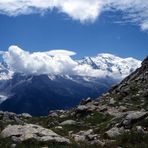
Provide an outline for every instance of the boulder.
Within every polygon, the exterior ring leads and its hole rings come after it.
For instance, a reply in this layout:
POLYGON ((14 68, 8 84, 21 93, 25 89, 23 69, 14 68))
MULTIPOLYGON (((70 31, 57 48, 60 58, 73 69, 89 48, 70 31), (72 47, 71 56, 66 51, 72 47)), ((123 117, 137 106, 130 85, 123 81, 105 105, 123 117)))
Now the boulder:
POLYGON ((33 117, 29 114, 27 113, 23 113, 19 115, 22 117, 25 118, 29 118, 33 117))
POLYGON ((114 127, 112 128, 106 132, 105 132, 104 136, 108 138, 115 138, 120 135, 124 132, 124 129, 122 128, 114 127))
POLYGON ((127 111, 127 107, 123 106, 119 106, 119 108, 118 108, 120 112, 124 112, 127 111))
POLYGON ((48 127, 51 128, 59 125, 59 122, 57 121, 53 121, 55 120, 51 121, 48 123, 48 127))
POLYGON ((55 112, 50 113, 48 116, 53 117, 58 117, 58 114, 55 112))
POLYGON ((99 106, 99 110, 100 112, 104 112, 108 110, 106 105, 101 105, 103 106, 99 106))
POLYGON ((86 105, 88 103, 92 102, 91 98, 86 98, 88 99, 83 99, 80 103, 80 105, 86 105))
POLYGON ((144 134, 148 134, 148 131, 145 131, 143 127, 141 126, 136 126, 137 132, 140 133, 144 134))
POLYGON ((104 144, 105 143, 99 140, 99 136, 96 134, 94 134, 92 129, 89 130, 85 131, 81 131, 75 134, 72 134, 72 136, 76 142, 84 142, 90 144, 95 144, 103 146, 104 144))
POLYGON ((78 116, 77 115, 79 116, 83 114, 91 112, 91 111, 88 106, 84 105, 79 105, 75 110, 74 115, 78 116))
POLYGON ((9 112, 4 112, 3 116, 3 120, 7 122, 9 122, 15 119, 13 118, 17 116, 15 113, 9 112))
POLYGON ((73 120, 68 120, 64 121, 61 123, 59 124, 62 125, 75 125, 77 122, 73 120))
POLYGON ((16 116, 14 116, 14 120, 16 123, 17 124, 24 124, 24 122, 16 116))
POLYGON ((148 112, 134 111, 131 112, 130 111, 123 121, 122 124, 126 126, 133 124, 139 121, 140 120, 141 120, 148 116, 148 112))
POLYGON ((30 124, 27 124, 23 125, 8 125, 1 133, 1 137, 6 138, 11 138, 14 142, 18 142, 18 141, 20 142, 33 139, 34 140, 38 141, 39 142, 50 142, 59 143, 70 144, 70 140, 61 136, 57 134, 51 130, 44 128, 38 125, 30 124))
POLYGON ((16 124, 24 124, 24 122, 21 118, 20 120, 20 116, 14 113, 10 112, 2 112, 0 113, 1 119, 2 120, 6 123, 12 123, 12 122, 16 124))
POLYGON ((61 115, 65 114, 67 112, 64 110, 51 110, 50 112, 49 110, 49 115, 47 116, 52 117, 59 117, 61 115))
POLYGON ((117 102, 113 99, 115 98, 110 98, 109 103, 109 105, 113 105, 117 102))
POLYGON ((15 144, 11 144, 10 148, 11 147, 12 148, 16 148, 17 145, 15 144))
POLYGON ((99 102, 95 101, 93 101, 93 105, 98 106, 99 104, 99 102))
POLYGON ((63 129, 63 127, 61 126, 56 126, 55 129, 63 129))
POLYGON ((82 112, 84 112, 88 110, 88 107, 84 105, 80 105, 77 107, 77 111, 82 112))

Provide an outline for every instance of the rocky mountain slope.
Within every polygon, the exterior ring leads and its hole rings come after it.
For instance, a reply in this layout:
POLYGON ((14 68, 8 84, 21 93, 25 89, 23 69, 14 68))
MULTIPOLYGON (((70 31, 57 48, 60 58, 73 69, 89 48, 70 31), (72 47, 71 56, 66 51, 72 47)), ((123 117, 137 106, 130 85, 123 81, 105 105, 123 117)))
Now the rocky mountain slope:
POLYGON ((147 102, 148 98, 148 57, 142 62, 142 66, 126 78, 118 85, 114 86, 109 92, 98 98, 94 100, 89 99, 82 100, 80 104, 76 107, 70 110, 62 110, 50 111, 48 116, 40 117, 32 117, 28 114, 17 114, 6 112, 0 112, 0 128, 1 132, 0 141, 0 147, 53 147, 58 148, 62 147, 69 148, 77 148, 81 147, 90 148, 96 148, 100 147, 107 148, 122 148, 126 147, 131 148, 148 148, 148 106, 147 102))
POLYGON ((37 75, 21 73, 17 73, 14 71, 4 62, 0 64, 0 109, 5 111, 9 111, 17 113, 27 112, 33 115, 47 115, 49 110, 60 109, 67 109, 76 106, 80 102, 82 98, 86 98, 88 97, 95 98, 105 92, 114 84, 116 84, 132 72, 138 67, 140 66, 141 61, 131 58, 122 58, 109 54, 100 54, 95 57, 88 57, 81 60, 77 61, 80 66, 86 66, 91 68, 92 70, 88 71, 86 75, 70 75, 64 74, 57 75, 49 74, 51 75, 43 74, 37 75), (93 75, 100 72, 105 74, 103 76, 93 75))

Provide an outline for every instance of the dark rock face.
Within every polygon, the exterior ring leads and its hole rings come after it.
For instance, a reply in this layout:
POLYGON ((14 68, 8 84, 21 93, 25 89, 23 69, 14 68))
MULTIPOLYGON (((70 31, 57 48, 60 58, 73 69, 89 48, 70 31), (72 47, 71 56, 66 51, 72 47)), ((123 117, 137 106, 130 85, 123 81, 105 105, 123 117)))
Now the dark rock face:
POLYGON ((142 66, 145 66, 147 69, 148 65, 148 56, 147 56, 142 63, 142 66))
POLYGON ((30 76, 16 74, 13 78, 13 79, 8 81, 4 86, 0 88, 2 93, 3 92, 8 93, 10 97, 0 105, 0 109, 5 111, 9 111, 17 113, 21 113, 26 112, 36 116, 43 115, 47 115, 50 109, 51 110, 64 109, 68 109, 77 105, 84 98, 89 98, 87 97, 95 98, 105 92, 110 88, 112 84, 116 83, 116 81, 109 79, 103 79, 91 78, 90 81, 86 81, 82 78, 84 77, 76 76, 71 76, 71 79, 65 77, 57 76, 56 76, 52 81, 48 75, 30 76))

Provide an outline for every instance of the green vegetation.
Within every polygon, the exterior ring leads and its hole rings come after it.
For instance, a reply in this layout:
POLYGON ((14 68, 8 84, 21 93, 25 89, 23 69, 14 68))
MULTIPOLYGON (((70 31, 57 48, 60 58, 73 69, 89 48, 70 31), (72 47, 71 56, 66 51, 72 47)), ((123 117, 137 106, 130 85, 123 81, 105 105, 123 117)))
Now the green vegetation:
POLYGON ((84 119, 85 124, 88 124, 92 126, 95 125, 97 125, 104 122, 109 121, 112 117, 109 115, 104 115, 103 113, 95 112, 90 115, 92 116, 88 116, 90 117, 84 119))
POLYGON ((113 142, 110 146, 111 148, 115 148, 119 146, 123 147, 124 148, 147 148, 148 146, 148 135, 146 134, 142 134, 134 132, 129 132, 131 133, 126 133, 121 136, 118 137, 115 142, 113 142))

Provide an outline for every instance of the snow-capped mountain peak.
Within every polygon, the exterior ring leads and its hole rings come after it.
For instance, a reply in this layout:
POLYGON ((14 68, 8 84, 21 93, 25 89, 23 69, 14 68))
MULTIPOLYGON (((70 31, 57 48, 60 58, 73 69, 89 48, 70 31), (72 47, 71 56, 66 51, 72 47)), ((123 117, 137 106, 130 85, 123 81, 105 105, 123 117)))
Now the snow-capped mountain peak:
POLYGON ((8 80, 12 78, 14 72, 11 70, 10 69, 8 65, 6 64, 8 63, 2 62, 0 64, 0 80, 8 80))
POLYGON ((101 53, 103 54, 98 54, 97 56, 91 57, 86 57, 78 62, 80 63, 78 64, 86 64, 90 65, 93 69, 98 69, 106 72, 108 76, 120 79, 122 79, 131 73, 141 65, 141 61, 138 60, 131 57, 127 58, 122 58, 111 54, 105 53, 101 53))
POLYGON ((81 60, 78 60, 78 63, 82 65, 85 64, 90 65, 93 69, 97 69, 100 68, 96 65, 95 61, 93 61, 91 57, 85 57, 81 60))

